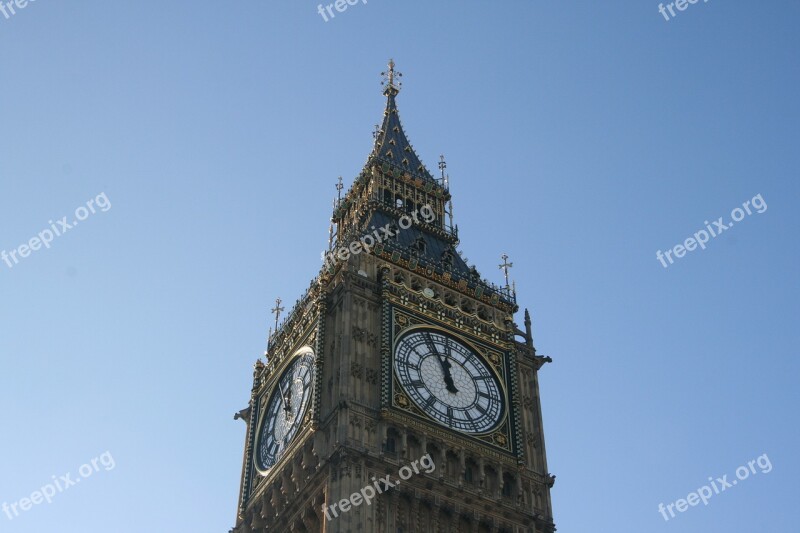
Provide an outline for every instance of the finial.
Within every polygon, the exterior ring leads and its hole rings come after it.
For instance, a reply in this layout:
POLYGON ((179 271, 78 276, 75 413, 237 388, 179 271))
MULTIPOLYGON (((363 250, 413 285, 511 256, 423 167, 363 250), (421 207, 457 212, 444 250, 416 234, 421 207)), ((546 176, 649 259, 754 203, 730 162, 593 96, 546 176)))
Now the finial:
POLYGON ((445 170, 447 166, 447 165, 445 161, 444 154, 440 155, 440 160, 438 164, 438 167, 440 170, 442 182, 444 184, 446 180, 445 179, 445 170))
POLYGON ((526 330, 526 343, 533 351, 535 356, 535 349, 533 346, 532 328, 532 324, 530 314, 526 307, 524 314, 525 318, 524 322, 526 330))
POLYGON ((338 192, 338 199, 340 203, 341 201, 341 192, 344 186, 343 185, 343 180, 341 176, 340 177, 339 175, 337 184, 335 186, 338 192))
MULTIPOLYGON (((337 200, 333 198, 332 203, 332 216, 330 221, 329 230, 328 251, 330 252, 332 249, 334 230, 334 219, 333 214, 336 210, 337 206, 337 200)), ((323 258, 324 260, 324 253, 323 258)))
POLYGON ((499 268, 504 271, 505 283, 506 289, 509 289, 509 281, 508 272, 509 268, 513 267, 513 263, 508 263, 509 256, 505 253, 501 255, 501 259, 503 259, 503 264, 499 265, 499 268))
POLYGON ((275 308, 271 309, 271 312, 275 314, 275 331, 277 334, 278 328, 278 322, 280 314, 284 309, 284 308, 280 306, 282 300, 279 298, 276 299, 276 304, 275 308))
POLYGON ((388 65, 388 70, 381 73, 381 75, 384 79, 381 83, 381 85, 385 85, 384 95, 390 95, 388 94, 396 95, 400 90, 402 83, 400 82, 395 83, 395 76, 398 78, 402 77, 402 73, 395 71, 395 64, 392 58, 390 59, 388 65))
POLYGON ((373 132, 373 137, 376 142, 380 134, 380 126, 379 124, 375 124, 375 128, 373 132))

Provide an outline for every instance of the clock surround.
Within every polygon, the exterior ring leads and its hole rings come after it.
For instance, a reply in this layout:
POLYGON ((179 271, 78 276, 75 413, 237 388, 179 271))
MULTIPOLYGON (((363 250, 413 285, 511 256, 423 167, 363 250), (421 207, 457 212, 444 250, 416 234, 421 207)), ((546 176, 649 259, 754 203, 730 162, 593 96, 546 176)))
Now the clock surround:
POLYGON ((258 429, 254 459, 256 470, 265 475, 279 460, 297 437, 305 423, 312 400, 315 377, 315 352, 310 346, 304 346, 295 352, 267 395, 262 397, 268 399, 262 409, 258 429))
POLYGON ((464 433, 477 435, 490 433, 504 420, 506 408, 506 401, 499 376, 468 341, 461 336, 438 327, 425 325, 409 328, 396 339, 393 350, 393 369, 402 389, 411 401, 434 422, 448 428, 464 433))

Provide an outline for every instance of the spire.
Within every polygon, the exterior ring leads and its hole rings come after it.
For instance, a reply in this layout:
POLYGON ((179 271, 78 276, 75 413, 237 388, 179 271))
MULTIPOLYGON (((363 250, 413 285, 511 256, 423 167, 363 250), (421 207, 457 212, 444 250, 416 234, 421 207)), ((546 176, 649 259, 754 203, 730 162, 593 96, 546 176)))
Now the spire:
POLYGON ((416 177, 435 182, 433 177, 418 157, 407 138, 401 124, 396 103, 396 97, 400 91, 402 74, 396 70, 394 60, 389 60, 388 70, 381 73, 383 80, 381 84, 384 86, 383 94, 387 97, 387 101, 382 124, 375 134, 375 144, 370 158, 378 160, 382 163, 387 163, 404 170, 416 177))
POLYGON ((533 347, 532 328, 532 324, 530 315, 528 310, 526 307, 525 311, 524 316, 525 317, 524 322, 526 330, 525 336, 526 340, 526 344, 532 349, 535 356, 535 348, 533 347))

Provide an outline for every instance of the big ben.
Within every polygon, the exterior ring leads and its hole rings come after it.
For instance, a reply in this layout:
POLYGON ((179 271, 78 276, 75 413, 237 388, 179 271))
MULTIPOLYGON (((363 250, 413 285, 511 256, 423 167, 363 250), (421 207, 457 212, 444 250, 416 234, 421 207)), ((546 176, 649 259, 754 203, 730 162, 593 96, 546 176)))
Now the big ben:
POLYGON ((538 382, 540 369, 551 359, 535 353, 528 310, 521 329, 513 318, 519 310, 516 292, 508 283, 498 286, 487 281, 458 253, 458 229, 453 222, 453 204, 443 163, 438 178, 423 164, 407 138, 398 115, 399 74, 390 61, 384 80, 385 111, 366 163, 348 191, 334 202, 326 260, 306 291, 271 336, 266 354, 255 363, 249 406, 239 414, 247 424, 239 504, 234 532, 323 532, 408 533, 418 532, 535 533, 555 531, 550 494, 555 478, 548 472, 538 382))

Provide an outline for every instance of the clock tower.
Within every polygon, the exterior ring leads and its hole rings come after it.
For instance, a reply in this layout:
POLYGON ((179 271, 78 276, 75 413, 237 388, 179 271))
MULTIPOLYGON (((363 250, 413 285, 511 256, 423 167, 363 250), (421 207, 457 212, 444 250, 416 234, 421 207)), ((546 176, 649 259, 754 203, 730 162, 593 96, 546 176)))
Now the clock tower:
POLYGON ((529 312, 524 312, 524 331, 515 324, 516 292, 508 285, 508 258, 503 255, 506 283, 499 287, 483 279, 474 266, 468 266, 458 250, 458 228, 452 223, 452 202, 443 159, 440 163, 441 177, 435 178, 421 162, 404 133, 398 114, 399 75, 391 61, 384 77, 386 108, 367 162, 347 193, 334 203, 329 243, 320 272, 272 335, 264 359, 255 363, 249 406, 235 416, 247 423, 239 503, 234 533, 286 532, 441 533, 554 533, 550 493, 554 480, 547 467, 538 381, 539 369, 551 359, 537 354, 533 344, 529 312))

